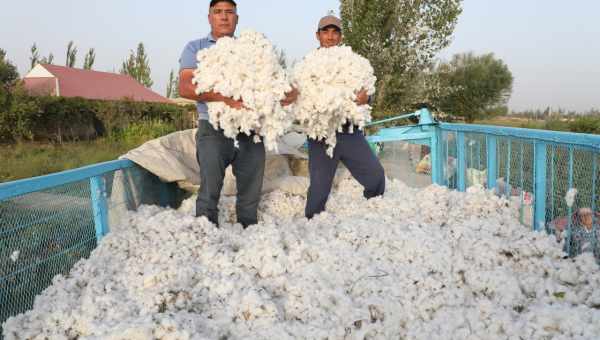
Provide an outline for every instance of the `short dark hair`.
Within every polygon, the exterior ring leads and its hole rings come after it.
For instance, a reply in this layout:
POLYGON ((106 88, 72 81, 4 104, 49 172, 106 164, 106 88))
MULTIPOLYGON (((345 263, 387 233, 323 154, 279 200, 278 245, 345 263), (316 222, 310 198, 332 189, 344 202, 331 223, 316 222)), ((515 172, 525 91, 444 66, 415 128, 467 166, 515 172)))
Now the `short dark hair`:
POLYGON ((214 6, 218 3, 223 2, 227 2, 232 4, 233 6, 237 7, 237 5, 235 1, 233 0, 211 0, 210 3, 209 8, 215 7, 214 6))

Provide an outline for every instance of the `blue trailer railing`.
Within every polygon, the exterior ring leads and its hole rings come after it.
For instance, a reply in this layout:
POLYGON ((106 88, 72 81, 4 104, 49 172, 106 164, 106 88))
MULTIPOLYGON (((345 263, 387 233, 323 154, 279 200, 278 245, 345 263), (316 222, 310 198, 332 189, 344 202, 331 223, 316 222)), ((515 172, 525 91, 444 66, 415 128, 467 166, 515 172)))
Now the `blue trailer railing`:
MULTIPOLYGON (((535 230, 556 234, 564 240, 565 250, 571 256, 577 255, 580 250, 574 242, 573 233, 582 221, 577 217, 583 211, 592 213, 592 230, 597 236, 600 200, 598 187, 600 182, 600 136, 489 126, 436 123, 427 109, 412 113, 372 123, 372 127, 390 124, 404 118, 419 117, 419 124, 404 126, 384 127, 368 137, 369 142, 379 146, 381 160, 392 165, 404 162, 400 157, 406 145, 417 146, 419 162, 428 166, 427 182, 462 191, 473 185, 482 185, 516 204, 523 224, 535 230), (577 189, 572 204, 567 204, 565 196, 577 189)), ((66 274, 77 261, 88 256, 124 212, 137 209, 142 203, 176 207, 181 196, 174 185, 162 183, 157 177, 127 160, 118 160, 41 177, 0 184, 0 324, 9 317, 30 309, 36 295, 46 288, 56 274, 66 274)), ((594 241, 595 256, 600 259, 599 245, 594 241)), ((407 167, 402 166, 397 174, 405 174, 407 167)), ((409 182, 423 178, 405 178, 409 182)))
POLYGON ((505 197, 518 207, 520 222, 534 230, 555 234, 559 239, 564 240, 565 250, 570 256, 577 256, 581 250, 573 234, 580 228, 585 228, 582 233, 589 236, 596 258, 600 258, 598 235, 600 196, 600 135, 595 135, 481 125, 438 123, 433 122, 428 110, 421 110, 411 114, 384 120, 371 124, 376 125, 387 123, 398 118, 419 117, 419 125, 384 128, 367 138, 373 143, 396 143, 400 141, 407 141, 428 147, 428 153, 432 183, 463 191, 473 185, 481 185, 505 197), (572 195, 572 203, 567 200, 568 194, 572 195))
POLYGON ((109 232, 111 223, 116 223, 124 212, 135 209, 143 204, 174 205, 174 186, 163 183, 155 176, 128 160, 118 160, 50 175, 0 184, 0 324, 13 315, 24 312, 32 307, 35 296, 48 287, 57 274, 66 274, 76 262, 89 256, 103 236, 109 232))

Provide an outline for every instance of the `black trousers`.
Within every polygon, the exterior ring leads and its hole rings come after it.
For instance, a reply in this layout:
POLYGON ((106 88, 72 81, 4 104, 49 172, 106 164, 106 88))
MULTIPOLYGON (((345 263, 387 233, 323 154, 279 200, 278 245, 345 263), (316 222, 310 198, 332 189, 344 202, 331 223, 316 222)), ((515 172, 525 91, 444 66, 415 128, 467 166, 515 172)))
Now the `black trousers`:
POLYGON ((336 133, 337 142, 332 159, 326 154, 327 146, 323 141, 318 141, 308 138, 310 184, 305 212, 306 218, 311 218, 315 215, 324 211, 332 186, 337 166, 340 161, 347 167, 351 174, 364 188, 364 197, 371 198, 382 195, 385 190, 385 179, 384 170, 378 159, 369 146, 362 131, 357 129, 352 133, 336 133))
POLYGON ((236 205, 237 221, 245 227, 258 223, 257 211, 260 200, 265 166, 265 149, 263 143, 253 143, 253 137, 242 134, 236 136, 240 147, 235 149, 233 140, 224 136, 222 131, 214 129, 208 121, 200 120, 196 136, 197 158, 200 168, 201 185, 196 204, 196 216, 205 216, 212 222, 218 226, 218 205, 225 175, 225 171, 228 166, 232 165, 237 187, 237 198, 236 205))

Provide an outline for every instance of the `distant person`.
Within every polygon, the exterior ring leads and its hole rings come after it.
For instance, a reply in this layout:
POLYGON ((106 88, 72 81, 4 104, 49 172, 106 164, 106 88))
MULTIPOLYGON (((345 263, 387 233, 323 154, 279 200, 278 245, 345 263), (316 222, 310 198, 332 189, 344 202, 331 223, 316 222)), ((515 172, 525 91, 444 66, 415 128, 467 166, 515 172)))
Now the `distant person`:
MULTIPOLYGON (((215 129, 209 122, 207 102, 222 102, 235 109, 241 109, 244 105, 243 99, 237 100, 212 91, 196 95, 195 86, 192 82, 194 71, 197 67, 197 52, 215 45, 217 40, 224 37, 233 37, 238 22, 237 5, 234 0, 211 0, 209 6, 208 20, 212 31, 204 38, 191 41, 185 46, 180 59, 180 81, 179 92, 182 97, 196 101, 198 114, 198 130, 196 135, 197 159, 200 166, 200 188, 196 204, 196 217, 204 216, 218 227, 218 205, 225 175, 226 167, 232 165, 237 187, 237 200, 236 205, 237 221, 245 228, 258 222, 257 211, 262 188, 265 165, 265 151, 263 143, 253 143, 253 137, 241 133, 236 137, 240 147, 235 149, 233 140, 224 136, 223 131, 215 129)), ((296 91, 292 91, 281 103, 287 105, 295 101, 297 95, 296 91)))
MULTIPOLYGON (((355 126, 351 127, 349 123, 343 127, 343 132, 336 132, 337 141, 332 158, 327 155, 327 146, 323 140, 319 141, 309 138, 308 143, 310 183, 305 211, 306 218, 311 218, 324 211, 330 193, 337 168, 340 161, 346 166, 352 175, 364 188, 364 197, 371 198, 383 195, 385 188, 385 180, 384 169, 366 141, 364 133, 355 126)), ((323 18, 319 21, 316 36, 321 48, 327 48, 338 46, 342 40, 342 27, 340 19, 330 15, 323 18)), ((366 91, 362 90, 357 93, 356 103, 360 105, 368 104, 369 98, 366 91)))
POLYGON ((600 259, 600 245, 599 222, 600 214, 596 213, 595 216, 591 208, 580 208, 572 215, 571 232, 570 238, 567 239, 568 251, 570 256, 576 256, 586 252, 593 253, 596 257, 600 259))

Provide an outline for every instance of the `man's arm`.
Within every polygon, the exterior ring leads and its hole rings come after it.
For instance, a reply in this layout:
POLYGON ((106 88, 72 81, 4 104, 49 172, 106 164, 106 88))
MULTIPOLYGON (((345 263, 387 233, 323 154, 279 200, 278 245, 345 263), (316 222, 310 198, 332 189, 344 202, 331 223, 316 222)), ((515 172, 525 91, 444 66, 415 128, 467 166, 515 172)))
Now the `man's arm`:
POLYGON ((180 71, 179 92, 180 96, 187 99, 204 102, 223 102, 229 106, 235 109, 240 109, 244 108, 243 100, 235 100, 229 97, 226 97, 218 93, 212 91, 204 93, 197 95, 195 91, 195 86, 192 82, 194 70, 190 69, 183 69, 180 71))

